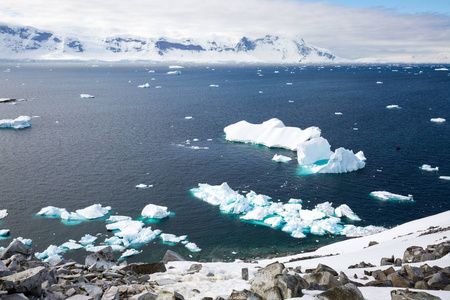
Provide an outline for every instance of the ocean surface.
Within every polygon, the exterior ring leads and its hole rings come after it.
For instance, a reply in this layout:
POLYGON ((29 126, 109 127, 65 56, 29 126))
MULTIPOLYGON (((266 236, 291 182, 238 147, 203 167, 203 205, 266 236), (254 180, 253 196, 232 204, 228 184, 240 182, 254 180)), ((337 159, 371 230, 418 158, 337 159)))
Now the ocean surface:
MULTIPOLYGON (((450 182, 438 176, 450 176, 450 71, 436 71, 440 66, 345 66, 197 65, 184 64, 180 75, 167 75, 170 65, 154 64, 99 63, 22 63, 2 62, 0 66, 0 97, 29 99, 14 105, 0 102, 0 119, 13 119, 21 115, 34 116, 31 127, 23 130, 0 130, 0 209, 7 209, 9 215, 0 221, 0 229, 10 229, 10 238, 0 240, 0 246, 6 247, 15 237, 31 238, 33 250, 42 251, 50 245, 60 245, 70 239, 78 240, 86 234, 98 235, 98 245, 113 234, 105 229, 105 218, 68 226, 60 220, 35 216, 41 208, 52 205, 74 211, 96 203, 112 207, 110 215, 126 215, 138 219, 143 208, 149 203, 166 206, 175 216, 147 225, 167 233, 186 236, 203 250, 197 253, 190 252, 182 245, 164 245, 159 238, 139 248, 143 252, 127 259, 128 262, 160 260, 168 248, 188 258, 209 260, 216 259, 230 260, 289 252, 299 252, 343 239, 339 236, 309 234, 303 239, 297 239, 282 231, 241 221, 238 217, 221 214, 218 208, 193 197, 189 190, 201 183, 216 185, 227 182, 232 189, 268 195, 275 201, 287 202, 291 198, 302 198, 304 208, 312 209, 316 204, 329 201, 336 207, 345 203, 363 220, 354 224, 360 226, 375 225, 389 227, 450 209, 450 182), (339 147, 365 152, 368 161, 364 169, 346 174, 301 175, 295 152, 248 144, 226 142, 222 128, 241 120, 260 123, 276 117, 287 126, 305 128, 317 125, 334 150, 339 147), (383 202, 369 196, 369 192, 381 190, 414 197, 414 203, 383 202), (271 160, 275 153, 294 158, 290 163, 277 163, 271 160), (439 172, 426 172, 418 168, 425 164, 439 167, 439 172), (447 118, 445 123, 432 123, 430 118, 447 118), (139 183, 154 185, 148 189, 135 189, 139 183), (95 98, 81 99, 79 94, 92 94, 95 98), (386 109, 387 105, 399 105, 402 109, 386 109), (151 88, 137 88, 148 82, 151 88)), ((67 252, 64 256, 82 262, 88 253, 84 249, 67 252)))

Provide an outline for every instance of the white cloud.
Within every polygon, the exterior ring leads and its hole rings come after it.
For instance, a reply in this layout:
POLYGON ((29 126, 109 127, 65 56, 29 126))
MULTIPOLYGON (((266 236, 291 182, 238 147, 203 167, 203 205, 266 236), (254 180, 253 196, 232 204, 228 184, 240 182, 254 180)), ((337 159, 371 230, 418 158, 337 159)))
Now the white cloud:
POLYGON ((0 7, 0 20, 5 23, 23 24, 48 30, 76 35, 81 34, 107 36, 123 34, 142 36, 199 37, 211 35, 226 35, 236 38, 245 35, 253 37, 269 34, 298 35, 303 37, 312 44, 329 49, 341 57, 352 58, 398 54, 423 54, 450 51, 450 17, 445 15, 431 14, 403 14, 392 10, 380 8, 350 8, 322 2, 301 2, 290 0, 207 0, 167 0, 161 1, 125 0, 111 0, 107 2, 99 0, 2 0, 0 7))

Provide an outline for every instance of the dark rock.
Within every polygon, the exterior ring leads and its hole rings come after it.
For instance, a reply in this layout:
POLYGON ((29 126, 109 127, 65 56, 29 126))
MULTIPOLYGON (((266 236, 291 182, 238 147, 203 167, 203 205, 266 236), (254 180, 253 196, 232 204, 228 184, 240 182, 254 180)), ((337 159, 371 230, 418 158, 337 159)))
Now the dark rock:
POLYGON ((430 289, 436 290, 440 289, 444 289, 449 283, 450 285, 450 280, 441 272, 439 272, 435 274, 427 282, 430 287, 430 289))
POLYGON ((314 273, 323 272, 327 271, 328 272, 329 272, 335 276, 338 276, 338 274, 335 270, 328 266, 323 264, 319 264, 314 271, 314 273))
POLYGON ((394 265, 397 266, 402 266, 402 259, 398 258, 396 258, 394 262, 394 265))
POLYGON ((156 293, 148 291, 143 291, 145 292, 140 293, 129 298, 131 300, 155 300, 159 297, 158 296, 156 293))
POLYGON ((372 271, 370 271, 364 270, 364 275, 368 276, 372 276, 372 271))
POLYGON ((365 263, 364 261, 359 263, 358 264, 352 265, 348 267, 349 269, 358 268, 363 268, 374 267, 376 266, 370 263, 365 263))
POLYGON ((114 258, 114 254, 111 246, 109 246, 105 248, 87 256, 85 260, 85 263, 87 267, 88 265, 90 270, 108 270, 112 267, 116 265, 115 259, 114 258))
POLYGON ((292 298, 299 297, 303 296, 302 291, 302 287, 303 283, 299 275, 297 274, 293 275, 285 274, 281 274, 276 277, 277 283, 276 282, 276 287, 280 292, 282 296, 282 299, 292 298))
POLYGON ((343 286, 340 286, 332 288, 320 294, 316 295, 316 298, 322 300, 340 300, 344 299, 349 300, 364 300, 364 297, 359 289, 354 285, 350 283, 343 286))
POLYGON ((423 269, 416 267, 412 267, 408 265, 406 265, 402 267, 401 272, 404 272, 405 274, 406 275, 401 274, 404 276, 411 280, 411 281, 416 282, 422 280, 424 277, 424 273, 423 269))
POLYGON ((441 257, 442 257, 450 253, 450 243, 445 243, 438 245, 438 246, 436 250, 437 254, 441 257))
POLYGON ((241 272, 242 276, 242 279, 247 281, 249 278, 249 272, 248 268, 242 268, 241 272))
POLYGON ((438 258, 434 253, 423 253, 420 258, 420 262, 421 261, 435 260, 438 258))
POLYGON ((18 293, 14 294, 2 295, 1 298, 3 300, 21 300, 28 299, 26 300, 30 299, 23 294, 23 293, 18 293))
POLYGON ((421 280, 421 281, 416 282, 414 288, 417 289, 428 290, 429 288, 429 286, 426 281, 421 280))
POLYGON ((182 295, 175 291, 173 296, 172 299, 173 300, 185 300, 185 299, 182 295))
POLYGON ((7 276, 0 278, 0 290, 6 290, 13 293, 27 293, 38 287, 40 288, 42 283, 44 282, 48 274, 48 270, 44 267, 37 267, 20 272, 7 276))
POLYGON ((412 288, 414 285, 414 283, 410 280, 402 276, 397 273, 393 273, 388 276, 388 280, 392 281, 393 286, 395 287, 412 288))
POLYGON ((7 259, 16 254, 22 254, 28 257, 32 255, 33 253, 32 249, 16 239, 14 239, 0 254, 0 260, 4 260, 7 259))
MULTIPOLYGON (((262 300, 264 299, 260 296, 259 295, 247 290, 239 291, 237 291, 233 290, 231 295, 229 296, 227 300, 248 300, 246 299, 253 300, 262 300)), ((282 300, 281 297, 280 300, 282 300)))
POLYGON ((377 270, 372 272, 372 276, 378 281, 383 281, 387 280, 387 277, 384 272, 380 270, 377 270))
POLYGON ((391 293, 391 300, 441 300, 441 298, 429 294, 424 292, 415 292, 407 289, 405 290, 392 290, 391 293))
POLYGON ((420 261, 420 256, 425 252, 423 248, 419 246, 411 246, 406 249, 403 256, 403 262, 416 262, 420 261))
POLYGON ((392 281, 390 280, 376 280, 368 282, 363 286, 381 287, 392 287, 393 285, 392 281))
POLYGON ((368 247, 369 247, 379 244, 377 241, 370 241, 368 245, 368 247))
POLYGON ((327 271, 326 270, 325 272, 321 272, 309 274, 304 275, 303 277, 310 285, 312 281, 328 289, 331 288, 343 285, 338 281, 334 275, 327 271))
POLYGON ((162 262, 166 264, 167 263, 171 261, 185 261, 185 259, 179 254, 178 253, 171 250, 167 250, 162 260, 162 262))
POLYGON ((309 290, 316 290, 324 291, 328 290, 324 287, 314 282, 313 282, 309 283, 308 291, 309 290))
POLYGON ((301 266, 298 266, 294 268, 293 271, 297 273, 302 273, 301 268, 301 266))
POLYGON ((192 264, 188 270, 188 272, 193 272, 195 273, 199 272, 202 268, 203 267, 202 264, 192 264))
POLYGON ((160 262, 157 262, 153 263, 136 263, 130 264, 122 268, 121 269, 121 270, 126 272, 130 271, 134 272, 138 274, 151 274, 159 272, 166 272, 166 269, 164 263, 160 262))
POLYGON ((380 266, 390 265, 394 265, 395 261, 394 256, 390 257, 392 258, 382 258, 380 262, 380 266))
POLYGON ((389 268, 383 271, 386 276, 390 275, 391 274, 396 272, 394 268, 393 267, 389 267, 389 268))
POLYGON ((350 283, 350 281, 348 277, 345 273, 341 271, 339 274, 338 279, 339 282, 343 285, 344 285, 348 283, 350 283))

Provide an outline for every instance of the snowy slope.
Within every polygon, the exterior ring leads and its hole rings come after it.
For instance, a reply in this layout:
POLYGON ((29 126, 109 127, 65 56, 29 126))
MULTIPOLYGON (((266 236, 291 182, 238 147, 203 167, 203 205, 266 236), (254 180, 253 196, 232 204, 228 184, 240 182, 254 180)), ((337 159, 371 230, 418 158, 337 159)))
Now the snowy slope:
POLYGON ((336 58, 330 51, 318 48, 309 44, 300 37, 290 38, 268 35, 264 37, 254 39, 246 37, 236 40, 226 37, 220 37, 197 39, 173 39, 165 37, 154 38, 125 36, 105 37, 67 37, 48 31, 44 31, 31 27, 24 27, 0 25, 0 59, 34 59, 53 60, 57 59, 78 60, 104 60, 109 61, 132 60, 165 61, 214 62, 224 62, 228 61, 241 62, 291 62, 331 62, 336 58))

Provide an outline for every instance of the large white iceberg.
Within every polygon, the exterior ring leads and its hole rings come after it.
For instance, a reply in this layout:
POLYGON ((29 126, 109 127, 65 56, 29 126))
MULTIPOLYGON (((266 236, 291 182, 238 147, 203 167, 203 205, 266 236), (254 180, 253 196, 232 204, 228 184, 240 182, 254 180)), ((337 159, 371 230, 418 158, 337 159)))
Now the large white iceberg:
POLYGON ((240 194, 229 187, 227 183, 221 183, 223 184, 214 186, 206 184, 201 184, 196 188, 191 189, 191 193, 196 197, 210 204, 219 206, 222 213, 240 215, 240 220, 250 221, 256 224, 269 226, 275 229, 279 228, 297 238, 305 238, 307 233, 318 235, 330 234, 339 235, 364 235, 374 232, 364 227, 353 227, 344 231, 346 227, 343 217, 352 221, 359 221, 361 220, 352 210, 348 205, 343 204, 335 209, 330 202, 326 202, 318 204, 312 209, 306 209, 302 207, 302 201, 299 199, 290 199, 288 203, 273 202, 269 196, 264 195, 260 195, 252 191, 245 196, 240 194))
POLYGON ((371 196, 383 201, 397 201, 410 202, 414 202, 413 197, 412 195, 405 196, 388 192, 386 191, 375 191, 370 193, 371 196))
POLYGON ((309 165, 322 160, 329 160, 333 153, 330 149, 331 147, 328 141, 322 137, 318 137, 298 144, 297 149, 297 160, 300 165, 309 165))
POLYGON ((37 215, 41 215, 47 217, 56 217, 60 218, 63 213, 67 213, 67 210, 64 208, 60 208, 52 206, 48 206, 43 208, 37 213, 37 215))
POLYGON ((359 151, 358 153, 354 154, 352 150, 345 149, 341 147, 335 150, 335 151, 331 156, 328 161, 325 165, 312 165, 311 169, 313 173, 344 173, 358 170, 365 167, 365 161, 366 159, 363 152, 359 151))
POLYGON ((30 119, 31 121, 31 117, 27 116, 19 116, 18 118, 14 119, 4 119, 0 120, 0 129, 10 129, 8 128, 15 129, 22 129, 27 128, 31 126, 30 119))
POLYGON ((156 219, 162 219, 167 217, 170 216, 171 212, 167 210, 169 209, 168 208, 164 206, 160 206, 152 204, 147 204, 144 208, 141 213, 142 216, 145 217, 156 219))
POLYGON ((303 130, 296 127, 286 127, 280 119, 273 118, 260 124, 253 124, 244 120, 228 126, 224 128, 227 140, 237 142, 251 143, 264 145, 270 147, 284 148, 294 151, 297 149, 297 145, 310 139, 319 137, 321 133, 319 127, 310 127, 303 130))
POLYGON ((76 213, 81 216, 87 219, 94 219, 102 217, 108 213, 111 209, 111 207, 109 206, 104 207, 103 208, 101 204, 95 204, 90 206, 83 209, 76 210, 76 213))

